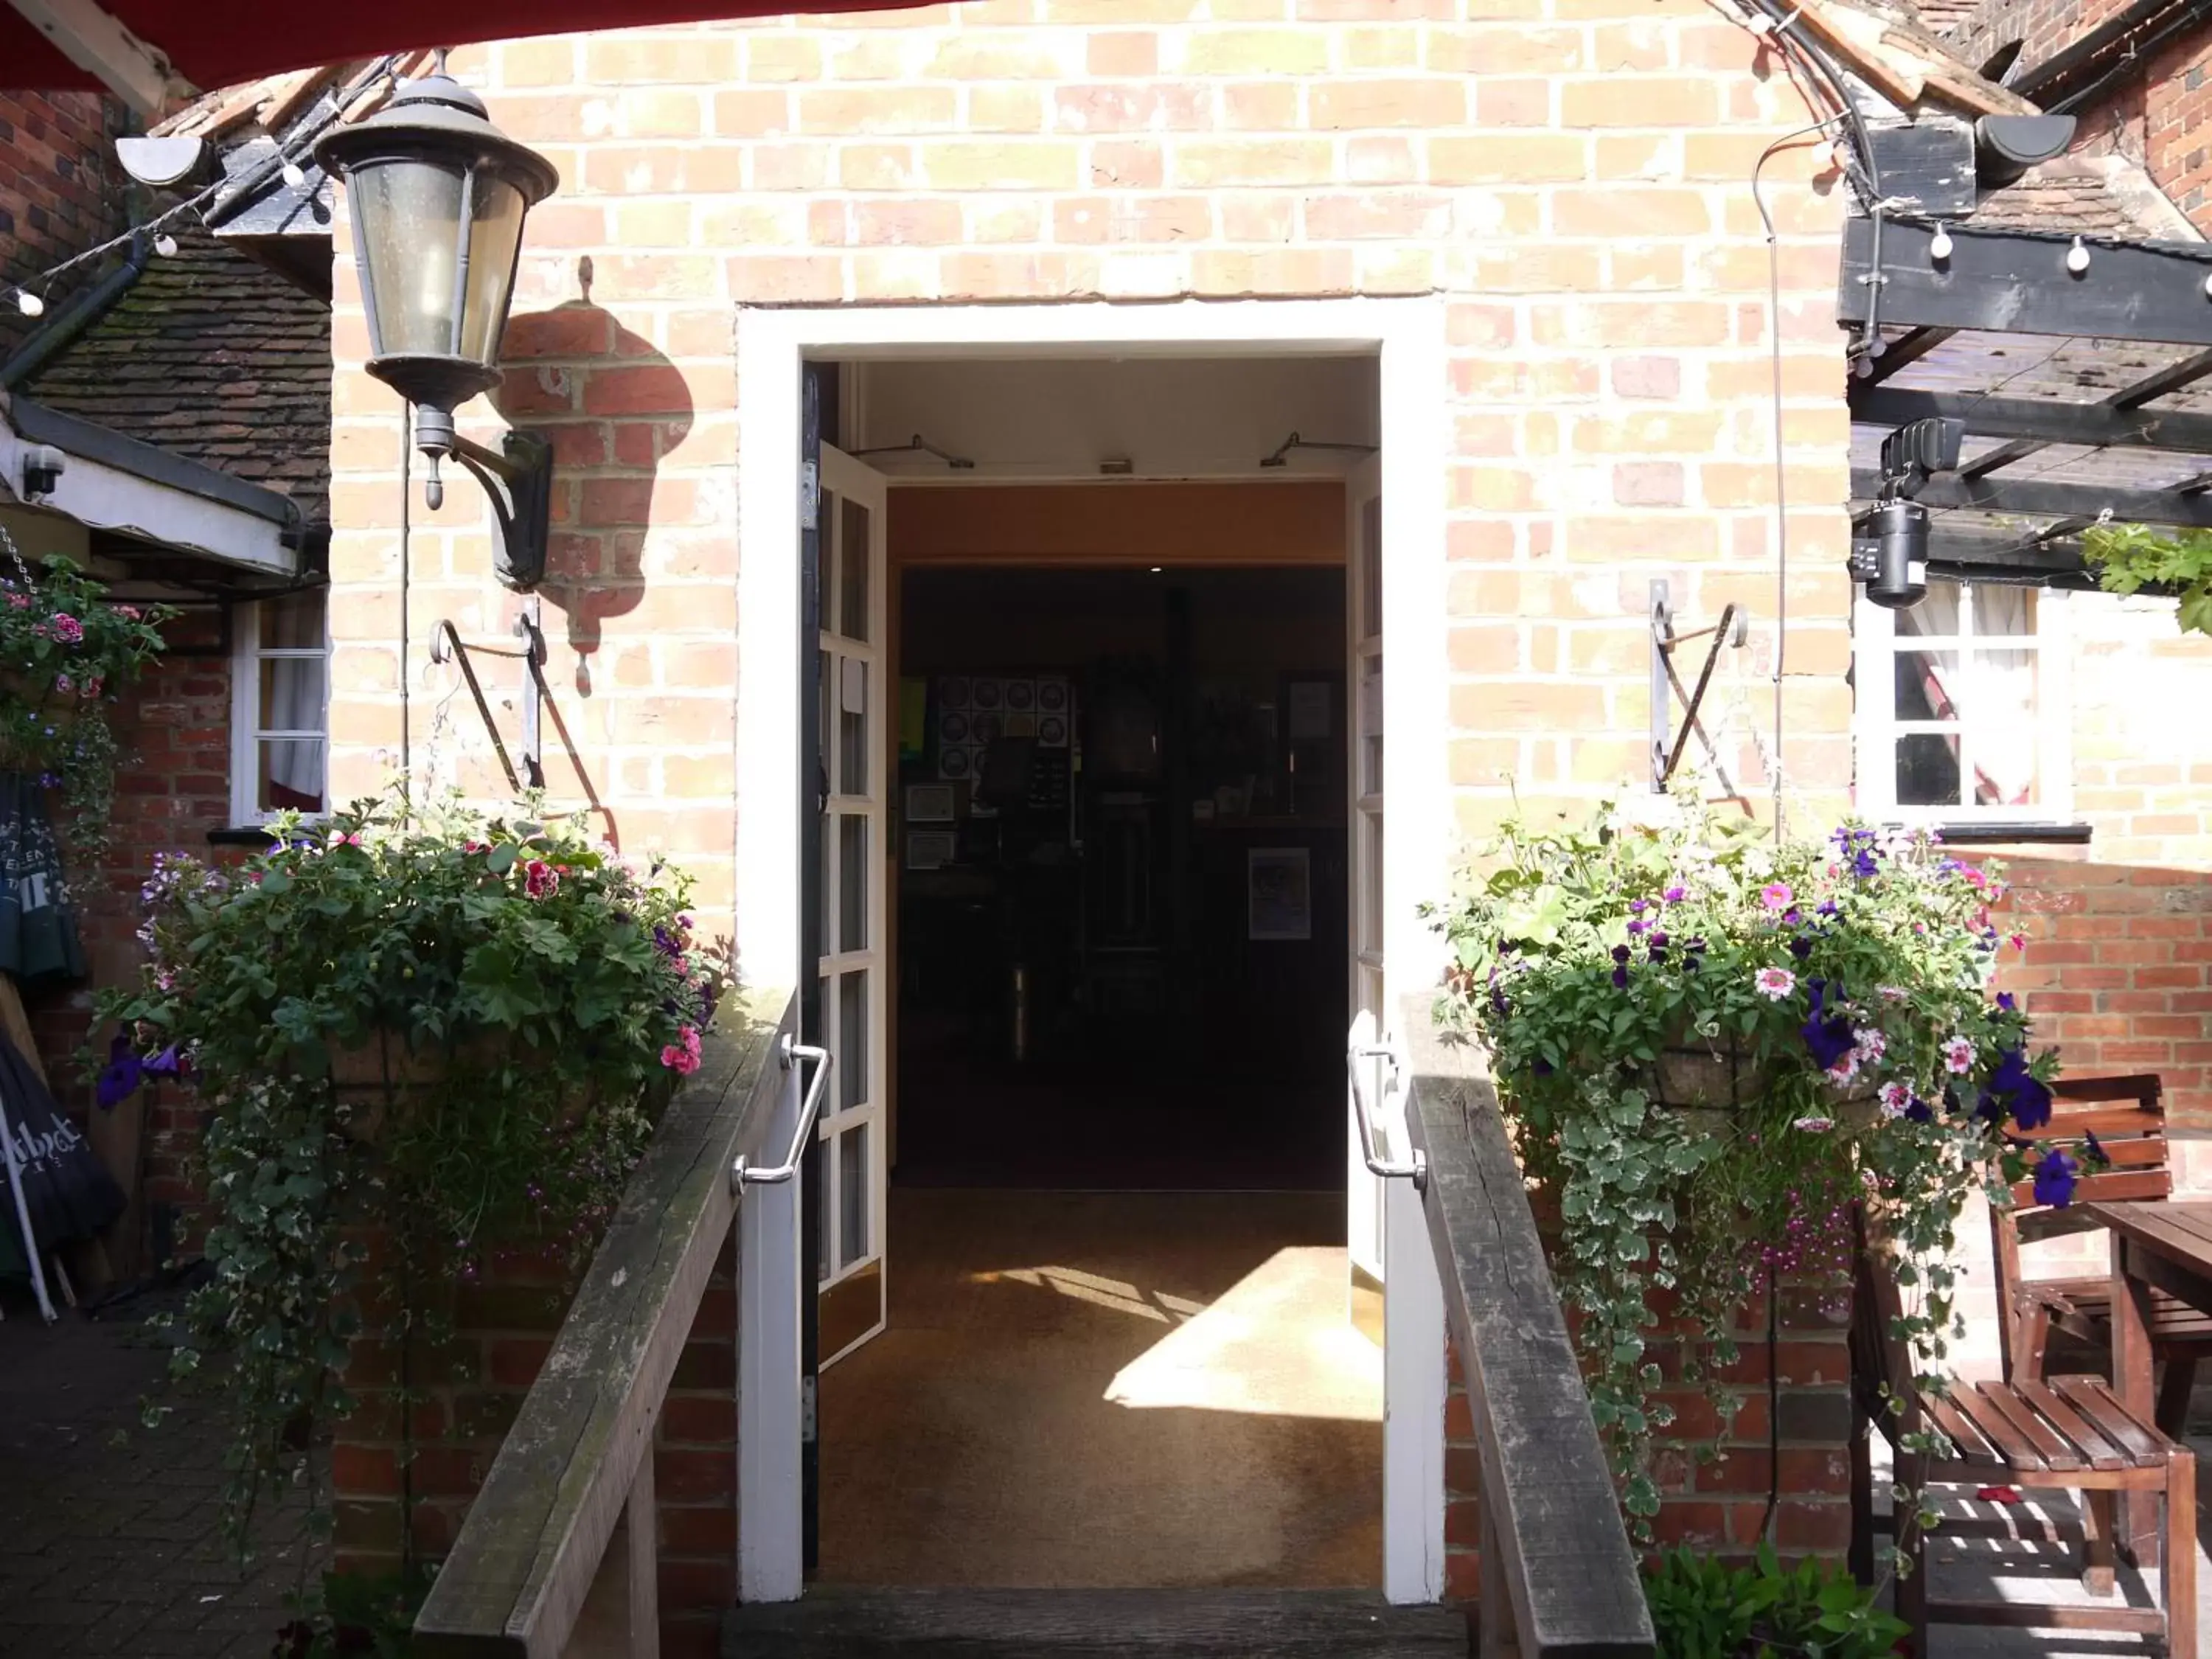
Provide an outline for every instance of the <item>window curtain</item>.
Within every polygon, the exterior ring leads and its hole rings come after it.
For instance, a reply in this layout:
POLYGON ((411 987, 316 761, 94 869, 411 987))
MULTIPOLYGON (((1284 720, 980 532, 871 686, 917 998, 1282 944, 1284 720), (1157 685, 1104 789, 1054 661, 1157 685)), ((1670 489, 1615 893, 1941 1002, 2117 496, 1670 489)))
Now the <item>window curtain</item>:
MULTIPOLYGON (((2039 738, 2036 724, 2037 653, 2033 649, 1989 649, 1986 646, 2033 634, 2032 594, 2025 588, 1978 586, 1972 590, 1972 641, 1905 654, 1899 678, 1897 716, 1901 720, 1955 720, 1972 729, 1972 794, 1966 805, 2013 806, 2032 805, 2035 793, 2039 738)), ((1962 622, 1962 589, 1956 584, 1931 581, 1922 604, 1897 616, 1900 644, 1910 639, 1957 641, 1962 622)), ((1955 763, 1960 753, 1958 737, 1946 736, 1955 763)))
MULTIPOLYGON (((2032 804, 2035 794, 2039 743, 2036 687, 2039 652, 2033 649, 1977 649, 1972 657, 1971 708, 1976 805, 2019 806, 2032 804)), ((2032 590, 2021 587, 1978 586, 1972 592, 1977 636, 1993 644, 2033 634, 2032 590)))

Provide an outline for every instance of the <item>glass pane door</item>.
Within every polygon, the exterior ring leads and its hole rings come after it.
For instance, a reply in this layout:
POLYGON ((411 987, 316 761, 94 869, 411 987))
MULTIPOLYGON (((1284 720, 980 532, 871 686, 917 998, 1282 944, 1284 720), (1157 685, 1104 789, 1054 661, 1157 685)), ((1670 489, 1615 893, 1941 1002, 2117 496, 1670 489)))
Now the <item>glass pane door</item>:
POLYGON ((822 1367, 830 1365, 880 1331, 884 1325, 886 996, 884 860, 890 697, 884 680, 886 571, 884 477, 826 444, 821 448, 821 609, 818 738, 826 786, 821 838, 822 953, 817 962, 823 1042, 835 1055, 835 1076, 818 1121, 815 1206, 822 1367))

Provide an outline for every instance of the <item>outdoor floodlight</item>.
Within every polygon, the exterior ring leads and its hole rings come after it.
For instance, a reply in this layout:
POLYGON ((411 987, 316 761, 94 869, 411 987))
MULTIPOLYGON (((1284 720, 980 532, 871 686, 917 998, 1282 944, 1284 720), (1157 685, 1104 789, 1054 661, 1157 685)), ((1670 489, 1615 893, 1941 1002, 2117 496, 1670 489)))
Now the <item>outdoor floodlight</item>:
POLYGON ((315 161, 349 188, 357 268, 371 334, 368 370, 414 404, 414 442, 429 461, 424 498, 434 510, 443 502, 439 463, 450 456, 483 483, 499 521, 499 575, 507 585, 527 591, 542 577, 546 554, 551 447, 537 434, 509 431, 498 454, 456 434, 453 410, 499 383, 497 362, 528 210, 554 191, 558 176, 550 162, 495 127, 482 100, 448 76, 441 55, 434 72, 400 87, 385 109, 367 121, 334 128, 313 144, 315 161))

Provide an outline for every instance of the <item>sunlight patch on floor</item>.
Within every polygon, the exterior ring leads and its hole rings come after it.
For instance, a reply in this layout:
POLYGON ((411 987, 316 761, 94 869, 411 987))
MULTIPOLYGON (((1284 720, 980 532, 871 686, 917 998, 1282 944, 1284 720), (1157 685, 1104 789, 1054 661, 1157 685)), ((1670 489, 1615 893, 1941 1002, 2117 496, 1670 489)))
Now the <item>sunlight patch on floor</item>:
POLYGON ((1343 1249, 1317 1246, 1282 1249, 1206 1308, 1193 1314, 1113 1377, 1104 1396, 1109 1402, 1131 1408, 1174 1407, 1376 1423, 1382 1421, 1382 1354, 1351 1324, 1346 1310, 1346 1258, 1343 1249))

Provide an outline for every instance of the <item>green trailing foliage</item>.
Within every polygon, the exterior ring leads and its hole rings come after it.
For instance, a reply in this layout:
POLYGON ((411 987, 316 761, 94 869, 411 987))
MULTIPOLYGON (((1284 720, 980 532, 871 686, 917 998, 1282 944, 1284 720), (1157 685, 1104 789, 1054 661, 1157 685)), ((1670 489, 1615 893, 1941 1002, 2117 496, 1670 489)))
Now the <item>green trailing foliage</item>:
POLYGON ((1770 1546, 1761 1545, 1752 1564, 1735 1565, 1682 1548, 1665 1553, 1644 1571, 1644 1587, 1656 1634, 1657 1659, 1887 1659, 1910 1634, 1908 1626, 1875 1605, 1873 1591, 1859 1585, 1841 1567, 1809 1559, 1785 1572, 1770 1546))
POLYGON ((119 1027, 98 1080, 98 1099, 109 1105, 149 1078, 194 1091, 205 1114, 199 1152, 211 1218, 204 1249, 213 1277, 191 1300, 171 1371, 180 1381, 209 1368, 235 1419, 227 1516, 241 1550, 255 1502, 274 1487, 307 1481, 316 1429, 356 1407, 342 1382, 364 1303, 376 1305, 402 1404, 435 1357, 453 1297, 497 1248, 531 1249, 575 1269, 594 1247, 675 1079, 696 1069, 718 980, 691 939, 684 879, 665 866, 637 866, 564 826, 447 809, 416 816, 365 804, 314 827, 281 818, 270 851, 233 865, 165 856, 146 885, 142 982, 101 994, 99 1013, 119 1027))
POLYGON ((59 555, 45 558, 34 574, 0 528, 0 770, 21 772, 60 794, 64 811, 59 826, 64 845, 78 861, 89 866, 105 852, 121 752, 109 720, 124 692, 163 651, 161 627, 177 614, 173 607, 108 603, 104 585, 59 555))
POLYGON ((2149 586, 2177 595, 2177 623, 2182 631, 2212 635, 2212 529, 2100 525, 2089 527, 2083 534, 2084 559, 2106 592, 2130 596, 2149 586))
POLYGON ((2032 1168, 2046 1201, 2063 1201, 2080 1170, 2063 1152, 2040 1152, 2030 1138, 2050 1118, 2053 1055, 2030 1055, 2026 1021, 2007 996, 1990 999, 1987 982, 2002 942, 1987 911, 2002 890, 1996 867, 1948 859, 1928 838, 1845 826, 1824 843, 1777 842, 1760 827, 1669 796, 1624 801, 1582 827, 1509 825, 1471 890, 1437 918, 1455 952, 1443 1017, 1476 1031, 1488 1047, 1516 1147, 1559 1230, 1553 1267, 1573 1322, 1595 1423, 1612 1458, 1632 1528, 1644 1537, 1661 1503, 1651 1442, 1675 1419, 1664 1392, 1680 1381, 1703 1382, 1718 1403, 1743 1309, 1778 1279, 1805 1280, 1847 1306, 1856 1207, 1863 1203, 1896 1243, 1908 1337, 1924 1385, 1941 1389, 1949 1342, 1962 1332, 1954 1304, 1957 1217, 1976 1190, 2000 1203, 2032 1168), (1687 1342, 1661 1344, 1656 1329, 1668 1303, 1692 1328, 1687 1342), (1680 1350, 1680 1376, 1667 1376, 1661 1358, 1680 1350))

